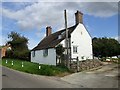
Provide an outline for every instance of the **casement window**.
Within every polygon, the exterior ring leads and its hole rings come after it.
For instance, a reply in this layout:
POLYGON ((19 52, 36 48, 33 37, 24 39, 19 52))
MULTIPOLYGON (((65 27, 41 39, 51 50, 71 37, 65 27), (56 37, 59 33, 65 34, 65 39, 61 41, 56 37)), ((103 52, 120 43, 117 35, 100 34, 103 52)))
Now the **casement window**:
POLYGON ((35 57, 35 51, 33 51, 32 54, 33 57, 35 57))
POLYGON ((43 51, 43 55, 44 57, 48 56, 48 49, 44 49, 43 51))
POLYGON ((78 50, 78 46, 73 46, 73 53, 77 53, 78 52, 77 48, 78 50))

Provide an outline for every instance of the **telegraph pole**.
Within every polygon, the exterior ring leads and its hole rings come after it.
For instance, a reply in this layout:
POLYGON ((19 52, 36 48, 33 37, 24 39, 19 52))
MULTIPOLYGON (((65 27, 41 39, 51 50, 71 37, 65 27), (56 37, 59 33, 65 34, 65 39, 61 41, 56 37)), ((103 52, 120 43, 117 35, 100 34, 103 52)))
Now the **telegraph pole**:
POLYGON ((69 56, 69 49, 68 51, 69 45, 68 46, 69 42, 68 39, 68 35, 67 22, 67 17, 66 10, 64 10, 65 23, 66 35, 65 45, 66 43, 65 47, 66 45, 66 62, 68 69, 70 69, 69 56))

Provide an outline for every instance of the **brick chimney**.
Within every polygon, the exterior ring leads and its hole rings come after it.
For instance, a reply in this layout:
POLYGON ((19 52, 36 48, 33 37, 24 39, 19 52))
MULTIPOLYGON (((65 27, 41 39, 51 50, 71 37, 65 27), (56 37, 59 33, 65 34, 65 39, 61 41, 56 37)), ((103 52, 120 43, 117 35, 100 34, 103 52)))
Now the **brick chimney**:
POLYGON ((83 23, 83 13, 82 13, 79 11, 78 10, 75 14, 75 18, 76 24, 83 23))
POLYGON ((48 36, 52 33, 52 29, 51 26, 47 26, 46 29, 46 36, 48 36))

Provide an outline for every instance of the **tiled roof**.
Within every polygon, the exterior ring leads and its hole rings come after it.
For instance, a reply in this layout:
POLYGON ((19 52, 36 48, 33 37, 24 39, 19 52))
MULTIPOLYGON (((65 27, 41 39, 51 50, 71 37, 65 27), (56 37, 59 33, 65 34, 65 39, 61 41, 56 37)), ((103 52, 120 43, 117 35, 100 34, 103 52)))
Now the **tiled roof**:
MULTIPOLYGON (((40 50, 44 49, 53 48, 61 42, 61 41, 65 39, 65 31, 67 30, 64 29, 62 30, 61 30, 50 35, 44 38, 37 46, 32 49, 32 51, 36 50, 40 50)), ((73 26, 68 28, 68 29, 69 37, 72 32, 73 32, 77 25, 75 25, 73 26)))

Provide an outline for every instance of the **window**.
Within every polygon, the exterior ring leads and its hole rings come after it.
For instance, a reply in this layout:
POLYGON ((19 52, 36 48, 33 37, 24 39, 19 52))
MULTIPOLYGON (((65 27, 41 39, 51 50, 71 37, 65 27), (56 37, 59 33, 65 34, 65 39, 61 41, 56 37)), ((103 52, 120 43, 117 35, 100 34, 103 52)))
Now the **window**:
POLYGON ((81 36, 83 34, 81 31, 81 36))
POLYGON ((62 39, 62 35, 60 35, 59 34, 58 39, 62 39))
POLYGON ((35 51, 33 51, 32 54, 33 57, 35 57, 35 51))
POLYGON ((77 46, 73 46, 73 53, 77 53, 78 51, 77 50, 77 46))
POLYGON ((84 59, 84 56, 82 56, 81 59, 84 59))
POLYGON ((43 55, 44 57, 48 56, 48 49, 44 49, 46 50, 43 50, 43 55))

